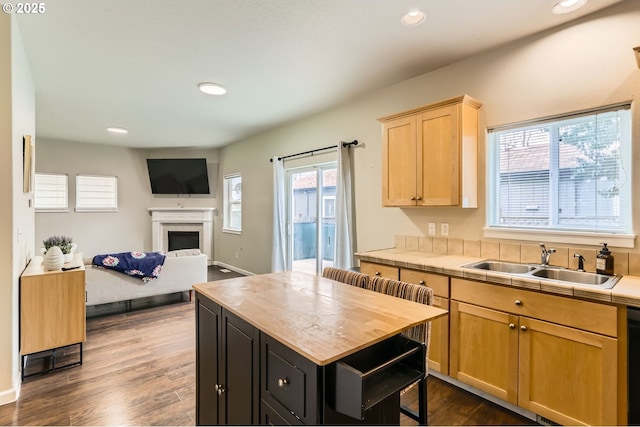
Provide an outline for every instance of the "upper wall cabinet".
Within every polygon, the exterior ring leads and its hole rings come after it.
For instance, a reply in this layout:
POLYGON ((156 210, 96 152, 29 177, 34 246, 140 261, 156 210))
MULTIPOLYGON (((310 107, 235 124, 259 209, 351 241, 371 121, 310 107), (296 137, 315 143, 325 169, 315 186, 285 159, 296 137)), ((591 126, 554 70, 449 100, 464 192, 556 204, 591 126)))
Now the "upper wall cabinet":
POLYGON ((378 119, 383 124, 382 183, 383 206, 459 206, 465 208, 477 208, 477 152, 478 130, 478 110, 482 104, 467 95, 378 119))

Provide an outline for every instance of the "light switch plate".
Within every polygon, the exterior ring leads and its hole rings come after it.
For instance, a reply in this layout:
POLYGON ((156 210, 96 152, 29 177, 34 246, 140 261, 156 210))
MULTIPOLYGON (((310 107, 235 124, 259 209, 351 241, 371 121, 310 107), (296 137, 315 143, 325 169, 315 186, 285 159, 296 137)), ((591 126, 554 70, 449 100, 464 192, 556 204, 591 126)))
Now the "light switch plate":
POLYGON ((447 223, 442 223, 441 226, 441 235, 444 236, 448 236, 449 234, 449 224, 447 223))

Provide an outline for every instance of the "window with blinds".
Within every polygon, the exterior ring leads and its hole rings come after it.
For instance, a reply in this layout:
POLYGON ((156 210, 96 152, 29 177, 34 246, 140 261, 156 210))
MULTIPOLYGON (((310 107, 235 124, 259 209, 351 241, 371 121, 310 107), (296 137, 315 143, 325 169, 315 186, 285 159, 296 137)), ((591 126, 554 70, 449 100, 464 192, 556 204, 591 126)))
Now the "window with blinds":
POLYGON ((488 225, 492 227, 540 229, 585 232, 631 234, 631 124, 630 105, 626 104, 601 110, 531 122, 524 124, 489 130, 488 199, 488 225))
POLYGON ((68 176, 65 174, 41 173, 35 173, 34 186, 34 207, 36 211, 47 211, 56 212, 68 210, 68 176))
POLYGON ((117 211, 118 207, 117 181, 117 177, 110 176, 76 175, 76 212, 90 212, 117 211))

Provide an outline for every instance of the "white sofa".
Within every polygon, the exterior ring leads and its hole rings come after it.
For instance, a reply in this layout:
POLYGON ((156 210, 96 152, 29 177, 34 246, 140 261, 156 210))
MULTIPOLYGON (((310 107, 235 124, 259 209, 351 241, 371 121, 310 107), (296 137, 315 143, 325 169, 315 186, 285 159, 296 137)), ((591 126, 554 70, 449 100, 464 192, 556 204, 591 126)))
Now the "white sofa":
POLYGON ((91 261, 85 262, 86 276, 86 305, 88 306, 123 301, 152 296, 192 290, 192 285, 207 282, 207 255, 201 253, 197 250, 183 250, 168 252, 161 273, 157 279, 145 283, 141 279, 128 276, 122 273, 91 265, 91 261))

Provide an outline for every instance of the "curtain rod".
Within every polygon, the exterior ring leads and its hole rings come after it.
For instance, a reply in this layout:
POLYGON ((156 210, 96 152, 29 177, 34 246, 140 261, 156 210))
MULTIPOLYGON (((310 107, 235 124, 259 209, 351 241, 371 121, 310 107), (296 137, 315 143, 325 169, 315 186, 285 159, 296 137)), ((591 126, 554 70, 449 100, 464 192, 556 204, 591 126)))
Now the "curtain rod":
MULTIPOLYGON (((313 153, 326 150, 338 148, 338 145, 335 145, 322 148, 307 151, 299 153, 278 157, 278 160, 283 160, 288 158, 300 156, 304 155, 309 154, 313 155, 313 153)), ((358 145, 358 142, 359 141, 355 140, 350 142, 341 141, 342 147, 345 147, 353 145, 358 145)), ((268 160, 273 163, 273 161, 272 157, 268 160)))

